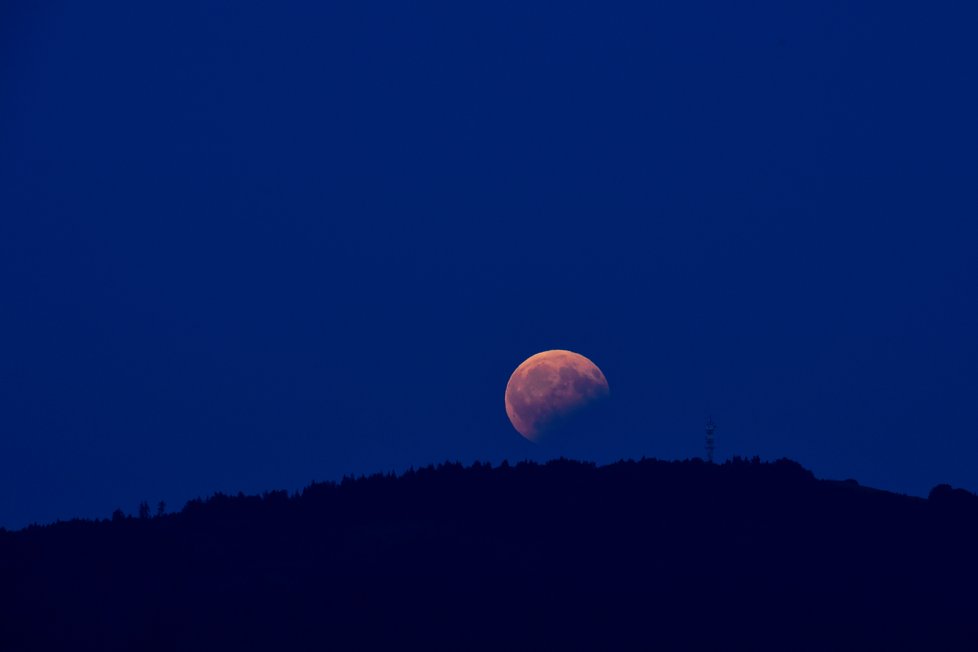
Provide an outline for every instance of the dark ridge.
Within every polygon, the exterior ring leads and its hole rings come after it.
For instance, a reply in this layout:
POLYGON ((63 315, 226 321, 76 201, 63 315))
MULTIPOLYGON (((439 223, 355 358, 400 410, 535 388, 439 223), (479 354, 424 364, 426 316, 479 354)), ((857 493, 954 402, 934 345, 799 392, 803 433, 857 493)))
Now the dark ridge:
POLYGON ((391 649, 554 649, 937 650, 978 649, 978 496, 946 485, 937 485, 926 500, 863 487, 854 481, 823 481, 788 459, 767 463, 756 458, 711 465, 703 462, 625 461, 606 466, 565 460, 500 466, 455 464, 312 485, 297 494, 275 491, 258 496, 224 495, 189 502, 180 513, 136 518, 117 512, 111 520, 66 522, 0 533, 0 650, 391 649))

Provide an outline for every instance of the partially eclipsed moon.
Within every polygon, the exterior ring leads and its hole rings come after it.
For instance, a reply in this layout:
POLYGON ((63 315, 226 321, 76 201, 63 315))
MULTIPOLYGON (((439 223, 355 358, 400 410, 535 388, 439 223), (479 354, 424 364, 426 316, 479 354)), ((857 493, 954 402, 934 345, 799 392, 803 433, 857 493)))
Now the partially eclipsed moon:
POLYGON ((587 358, 574 352, 563 350, 550 350, 533 355, 518 366, 511 376, 507 385, 505 397, 507 415, 517 431, 531 441, 537 442, 572 420, 576 414, 603 401, 610 393, 608 382, 599 368, 587 358))

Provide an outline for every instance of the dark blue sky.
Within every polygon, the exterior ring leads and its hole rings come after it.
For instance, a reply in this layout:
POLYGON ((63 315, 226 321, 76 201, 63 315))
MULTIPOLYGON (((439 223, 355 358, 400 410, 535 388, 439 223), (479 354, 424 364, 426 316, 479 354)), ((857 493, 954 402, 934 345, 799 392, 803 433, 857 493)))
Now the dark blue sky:
POLYGON ((978 6, 970 2, 635 2, 355 2, 5 2, 0 18, 0 526, 134 509, 139 500, 182 502, 215 491, 256 491, 452 459, 518 459, 543 455, 508 426, 501 397, 509 374, 526 356, 549 347, 576 350, 598 363, 611 383, 619 425, 580 454, 604 461, 623 456, 700 456, 707 412, 718 421, 718 455, 790 456, 823 475, 906 492, 923 493, 940 481, 978 490, 978 6))

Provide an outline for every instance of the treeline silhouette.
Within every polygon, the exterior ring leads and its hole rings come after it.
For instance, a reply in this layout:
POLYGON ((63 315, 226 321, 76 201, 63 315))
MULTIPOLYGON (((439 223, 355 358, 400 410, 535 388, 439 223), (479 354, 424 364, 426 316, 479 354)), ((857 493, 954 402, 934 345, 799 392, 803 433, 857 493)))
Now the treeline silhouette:
POLYGON ((604 466, 566 460, 500 466, 445 464, 404 473, 313 484, 296 495, 277 490, 259 496, 221 495, 191 501, 177 514, 142 504, 137 518, 118 512, 109 520, 65 522, 0 534, 0 650, 353 650, 360 649, 937 650, 978 649, 978 496, 940 484, 926 500, 862 487, 855 482, 822 481, 793 461, 762 462, 756 458, 713 465, 699 461, 627 461, 604 466))

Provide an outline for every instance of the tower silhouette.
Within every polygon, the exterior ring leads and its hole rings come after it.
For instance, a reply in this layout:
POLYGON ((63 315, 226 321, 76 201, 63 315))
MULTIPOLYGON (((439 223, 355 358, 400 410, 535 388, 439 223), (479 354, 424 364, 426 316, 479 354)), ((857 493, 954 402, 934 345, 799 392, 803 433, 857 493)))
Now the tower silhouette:
POLYGON ((712 417, 708 417, 706 425, 706 454, 708 463, 713 463, 715 444, 715 438, 714 436, 716 428, 715 422, 713 421, 712 417))

